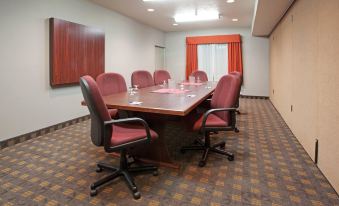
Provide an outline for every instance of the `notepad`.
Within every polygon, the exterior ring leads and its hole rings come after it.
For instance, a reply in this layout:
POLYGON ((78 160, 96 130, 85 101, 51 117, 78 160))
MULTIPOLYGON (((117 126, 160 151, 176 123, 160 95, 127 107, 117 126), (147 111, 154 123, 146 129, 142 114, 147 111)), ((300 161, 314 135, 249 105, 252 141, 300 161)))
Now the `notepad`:
POLYGON ((131 101, 133 102, 129 102, 129 104, 134 105, 141 105, 142 103, 143 102, 135 101, 131 101))

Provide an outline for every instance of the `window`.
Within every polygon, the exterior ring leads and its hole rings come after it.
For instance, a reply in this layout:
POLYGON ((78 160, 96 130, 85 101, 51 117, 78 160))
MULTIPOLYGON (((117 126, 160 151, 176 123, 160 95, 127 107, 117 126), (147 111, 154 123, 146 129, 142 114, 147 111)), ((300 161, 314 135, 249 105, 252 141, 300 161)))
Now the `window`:
POLYGON ((228 73, 228 51, 227 44, 199 44, 198 47, 198 70, 201 70, 206 72, 209 80, 212 81, 218 81, 220 78, 228 73))

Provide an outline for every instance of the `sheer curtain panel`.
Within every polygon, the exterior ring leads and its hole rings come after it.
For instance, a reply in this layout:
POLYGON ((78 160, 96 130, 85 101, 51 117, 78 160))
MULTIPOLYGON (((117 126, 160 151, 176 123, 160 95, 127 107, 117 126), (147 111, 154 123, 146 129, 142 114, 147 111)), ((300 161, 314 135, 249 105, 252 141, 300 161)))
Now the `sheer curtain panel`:
POLYGON ((228 49, 227 44, 201 44, 199 45, 198 46, 198 70, 201 70, 206 72, 209 80, 214 81, 218 81, 222 76, 227 74, 228 62, 228 49))

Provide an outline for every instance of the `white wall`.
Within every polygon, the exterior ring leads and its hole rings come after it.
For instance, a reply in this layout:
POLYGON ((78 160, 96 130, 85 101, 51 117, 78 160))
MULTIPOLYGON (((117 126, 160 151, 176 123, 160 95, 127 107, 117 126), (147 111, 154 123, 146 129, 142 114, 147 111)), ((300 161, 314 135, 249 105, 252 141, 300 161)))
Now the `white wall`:
POLYGON ((244 95, 263 96, 269 96, 269 40, 266 38, 252 37, 250 28, 221 28, 219 29, 200 30, 180 32, 172 32, 166 33, 166 67, 170 72, 174 79, 180 80, 185 78, 186 62, 186 45, 185 41, 187 36, 223 35, 230 34, 240 34, 242 37, 243 61, 244 73, 244 82, 241 93, 244 95))
POLYGON ((99 6, 87 0, 14 0, 0 0, 0 7, 0 87, 1 98, 0 103, 0 140, 6 139, 88 114, 87 108, 80 106, 82 95, 78 86, 54 89, 49 86, 49 41, 48 18, 53 17, 103 29, 105 33, 105 65, 106 71, 120 72, 126 79, 126 83, 130 84, 130 75, 134 70, 142 68, 153 71, 155 62, 155 45, 164 45, 164 33, 134 21, 128 18, 99 6))

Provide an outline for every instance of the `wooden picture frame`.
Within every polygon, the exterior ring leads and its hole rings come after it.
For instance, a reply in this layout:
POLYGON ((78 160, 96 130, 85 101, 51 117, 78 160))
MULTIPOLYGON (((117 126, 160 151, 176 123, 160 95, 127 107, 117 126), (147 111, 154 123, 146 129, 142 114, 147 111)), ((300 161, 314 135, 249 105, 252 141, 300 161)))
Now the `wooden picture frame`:
POLYGON ((95 78, 100 74, 104 72, 105 58, 105 35, 102 30, 63 20, 54 18, 49 18, 50 34, 50 83, 51 87, 65 86, 79 84, 79 78, 85 75, 89 75, 95 78))

